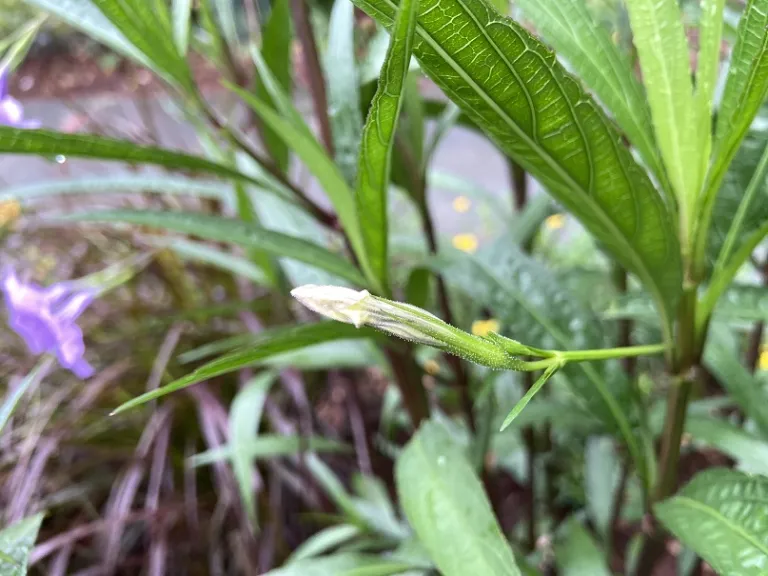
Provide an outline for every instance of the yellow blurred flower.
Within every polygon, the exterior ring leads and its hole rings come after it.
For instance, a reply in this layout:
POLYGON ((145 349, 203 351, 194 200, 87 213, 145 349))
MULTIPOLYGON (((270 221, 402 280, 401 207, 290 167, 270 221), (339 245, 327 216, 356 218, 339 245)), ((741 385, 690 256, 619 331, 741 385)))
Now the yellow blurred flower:
POLYGON ((433 376, 438 374, 440 371, 440 366, 438 362, 433 359, 429 359, 424 364, 424 369, 428 374, 433 376))
POLYGON ((473 253, 477 250, 479 243, 477 236, 468 232, 467 234, 458 234, 453 237, 452 242, 453 246, 457 249, 469 253, 473 253))
POLYGON ((9 200, 4 202, 0 202, 0 227, 4 227, 10 225, 16 220, 17 220, 21 213, 21 206, 19 202, 15 200, 9 200))
POLYGON ((499 332, 500 328, 500 322, 493 318, 485 320, 478 320, 473 322, 471 329, 472 334, 479 336, 487 336, 491 332, 499 332))
POLYGON ((453 200, 452 205, 454 210, 458 213, 464 213, 468 211, 471 207, 471 201, 465 196, 458 196, 453 200))
POLYGON ((764 346, 761 351, 759 358, 759 370, 768 370, 768 347, 764 346))
POLYGON ((545 225, 548 229, 552 230, 556 230, 562 228, 565 222, 565 217, 561 214, 554 214, 545 219, 545 225))

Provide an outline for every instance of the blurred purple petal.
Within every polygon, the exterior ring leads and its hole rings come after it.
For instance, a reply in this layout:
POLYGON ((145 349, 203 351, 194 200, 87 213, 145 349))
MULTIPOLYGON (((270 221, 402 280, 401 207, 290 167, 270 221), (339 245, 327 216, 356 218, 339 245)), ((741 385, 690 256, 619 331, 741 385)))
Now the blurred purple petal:
POLYGON ((6 68, 2 68, 0 71, 0 101, 5 100, 8 93, 8 77, 6 68))
POLYGON ((93 373, 93 369, 83 358, 85 351, 82 331, 75 322, 95 297, 92 292, 74 289, 70 284, 58 283, 46 288, 31 282, 22 282, 12 270, 3 277, 1 288, 4 294, 5 303, 8 310, 10 327, 23 338, 32 353, 55 353, 61 365, 82 378, 90 377, 93 373))
POLYGON ((8 87, 8 77, 6 69, 0 70, 0 125, 5 125, 20 128, 32 129, 40 127, 40 122, 36 120, 24 119, 23 108, 19 102, 9 94, 8 87))

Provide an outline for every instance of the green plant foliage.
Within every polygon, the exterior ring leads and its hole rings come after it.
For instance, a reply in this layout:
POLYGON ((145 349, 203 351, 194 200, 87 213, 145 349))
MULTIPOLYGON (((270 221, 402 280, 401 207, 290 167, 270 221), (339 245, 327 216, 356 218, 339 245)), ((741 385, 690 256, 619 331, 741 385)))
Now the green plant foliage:
POLYGON ((0 566, 0 576, 24 576, 27 572, 27 563, 29 554, 37 538, 38 532, 45 514, 40 513, 22 520, 0 530, 0 566))
POLYGON ((765 572, 768 559, 768 548, 766 544, 765 519, 768 509, 765 504, 768 479, 726 469, 713 469, 701 473, 676 496, 657 505, 654 512, 669 530, 683 542, 699 554, 722 575, 737 574, 747 576, 757 576, 765 572))

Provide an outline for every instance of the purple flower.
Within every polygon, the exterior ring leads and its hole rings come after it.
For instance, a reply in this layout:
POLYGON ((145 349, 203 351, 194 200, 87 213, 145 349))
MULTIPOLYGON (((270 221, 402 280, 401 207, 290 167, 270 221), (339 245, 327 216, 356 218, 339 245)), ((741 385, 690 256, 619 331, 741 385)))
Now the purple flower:
POLYGON ((0 125, 5 125, 20 128, 39 128, 40 122, 36 120, 24 120, 23 108, 19 102, 8 94, 8 82, 7 69, 0 69, 0 125))
POLYGON ((85 350, 82 331, 75 322, 94 298, 94 292, 74 289, 65 283, 57 283, 45 288, 31 282, 21 282, 14 272, 9 272, 5 276, 0 287, 4 293, 5 302, 9 312, 9 323, 11 328, 22 337, 33 354, 55 353, 60 363, 80 378, 88 378, 93 374, 94 370, 83 357, 85 350))

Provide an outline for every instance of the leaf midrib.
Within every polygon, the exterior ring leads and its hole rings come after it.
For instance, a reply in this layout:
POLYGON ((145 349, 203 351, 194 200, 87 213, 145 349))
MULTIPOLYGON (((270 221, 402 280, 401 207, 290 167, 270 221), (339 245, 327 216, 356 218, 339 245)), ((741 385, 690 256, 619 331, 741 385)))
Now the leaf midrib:
MULTIPOLYGON (((534 140, 519 127, 498 104, 494 99, 478 86, 474 79, 467 75, 462 67, 424 30, 422 25, 417 22, 417 33, 467 82, 484 101, 498 113, 517 136, 527 144, 559 175, 575 189, 581 190, 591 208, 606 228, 613 232, 612 236, 624 247, 624 251, 635 265, 636 271, 648 286, 653 294, 663 321, 664 330, 669 339, 669 319, 661 292, 645 263, 638 255, 623 233, 594 200, 589 192, 585 191, 581 185, 576 182, 570 174, 566 171, 534 140)), ((513 77, 518 78, 516 71, 512 69, 506 59, 500 52, 496 43, 489 38, 485 30, 466 6, 463 0, 456 0, 481 31, 487 41, 500 58, 508 67, 513 77)), ((397 7, 391 0, 381 0, 388 4, 396 11, 397 7)), ((524 93, 528 96, 528 91, 521 82, 524 93)), ((563 94, 564 100, 570 104, 563 94)), ((591 166, 589 170, 593 170, 595 166, 591 166)), ((533 115, 535 121, 535 109, 533 115)), ((585 146, 586 151, 590 149, 585 146)))
POLYGON ((685 496, 677 496, 673 499, 682 505, 686 505, 691 508, 709 516, 714 519, 721 521, 724 526, 731 529, 733 533, 741 538, 768 556, 768 546, 763 545, 759 540, 755 539, 752 535, 739 525, 735 523, 712 507, 692 498, 685 496))

